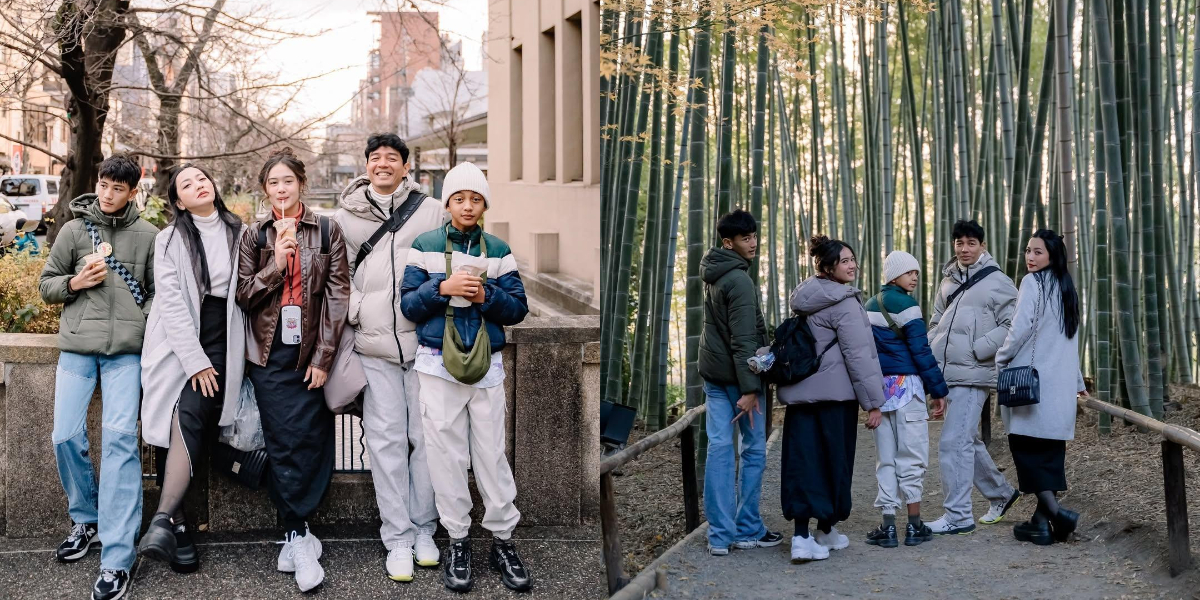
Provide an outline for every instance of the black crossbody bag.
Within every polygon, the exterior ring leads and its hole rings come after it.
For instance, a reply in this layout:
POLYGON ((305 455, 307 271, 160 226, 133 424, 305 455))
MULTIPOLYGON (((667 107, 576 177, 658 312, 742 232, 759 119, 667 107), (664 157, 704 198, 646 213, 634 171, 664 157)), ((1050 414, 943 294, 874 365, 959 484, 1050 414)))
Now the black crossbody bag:
POLYGON ((1036 306, 1030 363, 1028 366, 1012 367, 1001 370, 998 376, 997 383, 998 404, 1009 408, 1032 405, 1040 403, 1040 376, 1034 367, 1036 355, 1036 341, 1041 313, 1041 287, 1039 282, 1038 298, 1036 306))

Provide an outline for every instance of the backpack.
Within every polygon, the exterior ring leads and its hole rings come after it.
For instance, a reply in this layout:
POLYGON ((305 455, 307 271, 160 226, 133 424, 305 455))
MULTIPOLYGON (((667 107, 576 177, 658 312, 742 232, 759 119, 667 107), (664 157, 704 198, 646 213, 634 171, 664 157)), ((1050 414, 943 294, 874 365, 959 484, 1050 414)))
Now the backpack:
POLYGON ((775 361, 771 368, 762 375, 767 382, 780 386, 795 384, 807 378, 818 371, 822 356, 837 343, 836 337, 818 353, 816 346, 816 341, 805 315, 796 314, 786 319, 777 327, 770 351, 775 355, 775 361))

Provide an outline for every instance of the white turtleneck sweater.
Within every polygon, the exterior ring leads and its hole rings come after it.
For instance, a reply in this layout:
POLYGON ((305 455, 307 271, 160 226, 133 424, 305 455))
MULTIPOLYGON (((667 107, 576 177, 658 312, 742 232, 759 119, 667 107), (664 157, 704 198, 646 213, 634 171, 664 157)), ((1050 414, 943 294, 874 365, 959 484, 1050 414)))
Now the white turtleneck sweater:
POLYGON ((201 217, 193 214, 192 218, 199 231, 206 255, 210 284, 209 295, 222 298, 227 298, 231 281, 232 271, 231 258, 226 226, 224 222, 220 220, 218 212, 214 211, 209 217, 201 217))

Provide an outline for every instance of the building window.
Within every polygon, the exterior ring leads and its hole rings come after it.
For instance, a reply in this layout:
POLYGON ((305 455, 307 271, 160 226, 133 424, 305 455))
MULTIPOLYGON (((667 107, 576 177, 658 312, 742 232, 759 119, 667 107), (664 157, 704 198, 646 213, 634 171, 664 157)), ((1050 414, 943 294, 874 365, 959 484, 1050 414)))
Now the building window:
POLYGON ((564 131, 560 132, 562 165, 561 178, 563 182, 583 181, 583 150, 585 141, 583 111, 583 43, 581 13, 577 13, 566 19, 563 30, 562 48, 559 70, 563 79, 561 104, 562 124, 564 131))
POLYGON ((523 136, 523 112, 524 108, 523 95, 523 48, 519 46, 512 51, 509 69, 510 107, 509 121, 510 125, 510 145, 509 149, 510 165, 510 180, 523 180, 523 155, 524 151, 523 136))
POLYGON ((556 148, 556 104, 557 94, 555 76, 555 30, 551 27, 539 36, 538 52, 537 95, 537 114, 542 116, 538 121, 538 139, 537 143, 538 169, 538 182, 555 179, 556 148))

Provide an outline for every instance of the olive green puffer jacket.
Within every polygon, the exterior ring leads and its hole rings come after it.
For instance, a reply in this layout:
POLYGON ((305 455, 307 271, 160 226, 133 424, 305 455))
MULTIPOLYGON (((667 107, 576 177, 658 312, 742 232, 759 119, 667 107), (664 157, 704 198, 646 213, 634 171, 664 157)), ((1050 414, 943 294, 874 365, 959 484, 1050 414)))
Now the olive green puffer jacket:
POLYGON ((750 263, 732 250, 719 247, 711 250, 702 258, 699 275, 705 284, 704 322, 699 344, 698 371, 702 378, 712 383, 737 386, 742 394, 757 393, 762 389, 761 378, 750 370, 747 360, 754 355, 757 349, 768 345, 768 336, 757 289, 748 273, 750 263))
POLYGON ((132 200, 120 214, 109 215, 102 212, 96 194, 85 194, 72 201, 70 207, 76 217, 64 225, 51 249, 49 257, 40 277, 40 292, 44 302, 65 304, 60 319, 58 344, 61 351, 83 354, 111 355, 141 353, 146 321, 154 295, 153 266, 154 243, 159 229, 139 217, 139 209, 132 200), (114 258, 122 263, 142 285, 147 299, 140 308, 124 280, 110 268, 104 280, 97 286, 72 293, 68 289, 68 281, 85 267, 84 257, 95 250, 84 223, 84 218, 93 223, 102 242, 111 244, 114 258))

